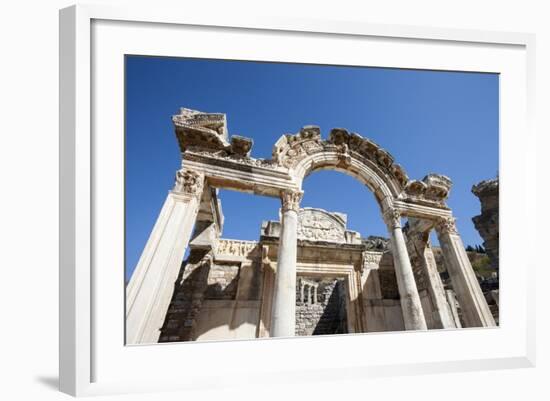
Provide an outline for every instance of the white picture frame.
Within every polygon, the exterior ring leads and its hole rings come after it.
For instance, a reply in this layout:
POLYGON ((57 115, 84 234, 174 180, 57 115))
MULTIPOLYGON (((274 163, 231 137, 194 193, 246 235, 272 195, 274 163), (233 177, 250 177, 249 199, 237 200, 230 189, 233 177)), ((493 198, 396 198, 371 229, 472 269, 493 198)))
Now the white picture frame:
POLYGON ((274 381, 352 379, 391 375, 462 371, 535 366, 534 314, 534 284, 529 277, 535 266, 535 253, 529 251, 522 258, 504 245, 514 241, 514 232, 534 232, 536 210, 522 188, 535 184, 535 136, 531 127, 534 93, 534 36, 529 34, 369 24, 365 22, 304 20, 243 15, 182 15, 169 10, 150 8, 118 8, 78 5, 60 11, 60 390, 73 395, 84 395, 211 388, 214 381, 217 386, 239 386, 253 380, 258 384, 274 381), (290 339, 126 347, 119 330, 125 325, 121 309, 123 265, 120 263, 120 282, 97 266, 120 262, 119 250, 102 247, 108 239, 114 247, 120 244, 121 227, 103 233, 107 219, 123 219, 120 204, 120 169, 123 159, 120 146, 123 135, 120 114, 102 114, 108 101, 119 104, 108 113, 120 112, 121 86, 120 53, 182 56, 193 52, 192 56, 249 57, 255 35, 260 35, 267 45, 255 59, 293 61, 298 57, 319 57, 318 62, 330 62, 314 54, 301 55, 299 41, 326 42, 327 47, 336 38, 342 45, 341 63, 364 65, 366 61, 346 53, 346 41, 372 50, 366 57, 379 57, 379 66, 497 72, 501 74, 501 223, 504 229, 501 235, 501 285, 502 325, 497 329, 355 335, 315 339, 290 339), (315 358, 315 350, 321 342, 328 348, 353 350, 336 358, 315 358), (215 49, 220 34, 231 35, 232 43, 242 41, 248 45, 215 49), (220 355, 235 362, 214 367, 205 362, 209 355, 220 355), (183 50, 180 41, 168 38, 182 34, 201 42, 183 50), (276 54, 277 44, 289 39, 295 44, 285 48, 286 59, 276 54), (506 273, 519 264, 525 269, 512 280, 507 279, 506 273), (375 351, 391 340, 393 353, 384 355, 375 351), (446 342, 454 344, 453 350, 427 349, 446 342), (301 354, 306 362, 297 367, 290 357, 301 354), (112 209, 106 210, 104 196, 114 199, 112 209), (108 129, 115 134, 111 143, 102 134, 108 129), (189 362, 187 369, 176 364, 182 357, 189 362), (107 183, 103 178, 106 171, 116 171, 107 183), (376 50, 400 45, 403 51, 376 50), (104 313, 108 304, 114 305, 112 316, 104 313), (98 100, 109 87, 109 99, 98 100), (262 363, 252 363, 261 352, 262 363), (434 61, 433 53, 437 50, 440 60, 434 61))

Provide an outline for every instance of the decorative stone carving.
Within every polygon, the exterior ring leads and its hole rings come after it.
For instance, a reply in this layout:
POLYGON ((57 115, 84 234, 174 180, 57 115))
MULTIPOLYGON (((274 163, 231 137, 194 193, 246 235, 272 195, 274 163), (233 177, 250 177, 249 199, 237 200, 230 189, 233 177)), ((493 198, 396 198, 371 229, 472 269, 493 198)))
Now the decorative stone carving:
POLYGON ((427 184, 425 182, 416 180, 410 180, 405 188, 406 193, 411 196, 421 198, 425 193, 427 188, 427 184))
POLYGON ((440 218, 437 223, 436 225, 436 229, 442 234, 458 234, 458 232, 456 226, 456 219, 452 217, 448 217, 446 218, 440 218))
POLYGON ((232 136, 230 144, 228 141, 226 115, 222 113, 208 113, 182 108, 179 114, 172 117, 178 141, 182 152, 190 150, 195 152, 199 151, 213 153, 222 156, 234 155, 237 157, 248 158, 253 144, 251 139, 236 135, 232 136))
POLYGON ((217 113, 208 113, 182 108, 178 115, 172 116, 181 150, 185 153, 185 159, 193 160, 194 155, 206 156, 221 162, 226 160, 237 164, 238 169, 240 164, 245 168, 250 166, 273 169, 293 169, 303 160, 312 154, 325 152, 336 153, 339 161, 338 166, 345 169, 349 168, 354 160, 367 164, 377 172, 384 181, 402 191, 402 197, 410 202, 446 208, 445 201, 450 191, 451 181, 443 175, 429 174, 421 181, 410 181, 404 169, 395 162, 391 154, 372 141, 343 128, 332 129, 327 140, 322 141, 319 127, 311 125, 302 127, 298 133, 283 135, 276 143, 270 160, 250 158, 250 154, 253 143, 251 139, 234 135, 229 144, 225 114, 217 113))
POLYGON ((297 235, 299 239, 306 240, 345 243, 346 241, 345 235, 346 227, 345 216, 337 213, 330 213, 320 209, 306 208, 299 210, 297 235))
POLYGON ((309 155, 325 151, 332 151, 337 153, 341 164, 345 167, 351 165, 352 158, 369 160, 391 177, 403 188, 408 182, 408 177, 403 168, 394 162, 392 155, 373 142, 356 133, 351 133, 342 128, 335 128, 331 130, 328 140, 322 141, 319 127, 313 126, 305 126, 295 135, 283 135, 276 143, 273 150, 273 160, 279 165, 288 168, 294 168, 298 163, 309 155))
POLYGON ((204 174, 193 171, 181 169, 183 170, 177 170, 175 179, 174 192, 184 193, 190 195, 201 195, 202 193, 204 182, 204 174))
POLYGON ((245 257, 255 250, 257 246, 257 242, 251 241, 234 240, 226 239, 221 239, 218 243, 216 250, 216 255, 229 255, 234 256, 245 257))
POLYGON ((378 269, 379 267, 380 262, 382 258, 382 252, 363 251, 362 256, 362 261, 363 259, 362 269, 378 269))
POLYGON ((431 173, 426 176, 423 180, 427 185, 425 195, 426 199, 433 200, 437 202, 443 202, 448 196, 450 189, 452 185, 452 181, 447 177, 443 175, 435 174, 431 173))
POLYGON ((383 213, 383 217, 386 224, 390 229, 399 228, 401 227, 401 211, 395 208, 389 208, 383 213))
POLYGON ((232 162, 236 162, 244 166, 249 166, 265 168, 271 168, 269 169, 277 168, 277 163, 270 159, 257 159, 249 157, 245 157, 237 155, 233 155, 224 150, 215 152, 199 150, 194 149, 191 151, 187 151, 185 157, 186 160, 193 160, 202 159, 202 156, 206 156, 210 159, 214 159, 215 163, 227 161, 232 162))
POLYGON ((207 149, 219 150, 228 146, 227 137, 227 127, 225 114, 219 113, 206 113, 181 107, 180 113, 172 117, 181 151, 185 151, 190 146, 194 146, 207 149))
POLYGON ((294 210, 294 211, 298 212, 299 208, 299 204, 303 196, 303 192, 293 191, 289 190, 281 191, 282 211, 294 210))
POLYGON ((391 167, 391 171, 396 179, 398 180, 402 187, 405 187, 409 181, 409 179, 403 167, 398 164, 393 163, 391 167))
POLYGON ((252 139, 241 136, 233 135, 231 139, 231 153, 232 153, 238 156, 247 157, 249 156, 253 143, 252 139))
POLYGON ((272 156, 274 161, 275 161, 280 165, 288 168, 292 168, 301 160, 308 155, 314 153, 323 151, 324 147, 320 135, 320 131, 319 127, 313 126, 304 126, 297 135, 292 135, 288 134, 282 136, 276 143, 274 146, 272 156))
POLYGON ((452 181, 448 177, 441 175, 432 173, 424 177, 422 181, 415 180, 409 181, 405 187, 405 193, 407 197, 413 200, 436 205, 444 206, 452 185, 452 181))
MULTIPOLYGON (((330 142, 336 145, 336 150, 339 154, 340 164, 346 167, 351 165, 351 157, 349 151, 349 147, 348 143, 350 139, 350 135, 347 130, 340 128, 336 128, 331 131, 329 141, 330 142)), ((356 133, 354 138, 359 136, 356 133)))

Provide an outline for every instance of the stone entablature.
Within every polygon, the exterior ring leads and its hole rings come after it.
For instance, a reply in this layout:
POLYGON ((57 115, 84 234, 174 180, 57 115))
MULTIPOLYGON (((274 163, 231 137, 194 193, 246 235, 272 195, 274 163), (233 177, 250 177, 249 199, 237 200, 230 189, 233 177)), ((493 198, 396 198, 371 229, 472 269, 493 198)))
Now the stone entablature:
POLYGON ((227 239, 220 239, 217 244, 215 250, 215 254, 217 259, 221 259, 228 256, 233 257, 242 258, 246 258, 251 259, 258 256, 258 243, 254 241, 250 241, 227 239))
MULTIPOLYGON (((445 202, 452 184, 449 178, 438 174, 429 174, 422 180, 410 180, 404 169, 395 162, 391 154, 374 142, 344 128, 335 128, 331 130, 327 141, 321 138, 320 128, 316 126, 304 126, 297 134, 285 134, 275 143, 272 154, 272 159, 257 159, 250 156, 253 143, 251 139, 235 135, 228 141, 225 115, 220 113, 206 113, 182 108, 179 115, 172 116, 183 159, 192 163, 209 159, 208 164, 249 172, 254 172, 251 167, 283 173, 280 190, 290 189, 301 185, 303 178, 314 170, 325 168, 335 168, 344 171, 350 170, 357 175, 366 175, 365 181, 375 193, 380 202, 388 196, 405 201, 438 208, 446 208, 445 202)), ((270 188, 262 188, 260 181, 253 186, 254 192, 276 196, 277 192, 270 188)), ((211 178, 219 185, 217 174, 212 174, 211 178)))

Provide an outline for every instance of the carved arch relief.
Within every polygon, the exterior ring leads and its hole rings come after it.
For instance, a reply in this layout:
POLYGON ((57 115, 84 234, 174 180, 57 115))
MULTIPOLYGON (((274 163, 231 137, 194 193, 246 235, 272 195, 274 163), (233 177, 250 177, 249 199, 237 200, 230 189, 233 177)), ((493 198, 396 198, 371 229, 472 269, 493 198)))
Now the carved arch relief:
POLYGON ((300 186, 305 177, 315 171, 325 169, 340 171, 354 177, 367 186, 373 192, 380 204, 385 200, 389 207, 394 199, 401 199, 439 206, 444 206, 452 184, 449 178, 436 174, 428 174, 422 181, 409 179, 403 167, 394 162, 393 156, 374 142, 356 133, 351 133, 345 129, 337 128, 331 130, 328 140, 322 140, 319 127, 313 126, 305 126, 295 135, 283 135, 274 146, 272 156, 277 165, 288 168, 292 175, 296 177, 300 186))

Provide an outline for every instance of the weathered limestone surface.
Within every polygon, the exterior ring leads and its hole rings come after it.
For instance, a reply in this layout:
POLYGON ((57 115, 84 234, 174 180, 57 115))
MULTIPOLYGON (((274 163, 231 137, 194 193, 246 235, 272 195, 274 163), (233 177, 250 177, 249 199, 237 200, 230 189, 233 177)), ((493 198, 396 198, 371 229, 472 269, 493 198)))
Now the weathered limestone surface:
POLYGON ((453 287, 459 302, 465 323, 469 327, 486 327, 495 326, 495 322, 470 263, 469 259, 461 239, 457 232, 454 219, 447 219, 439 222, 436 229, 445 260, 452 282, 453 287))
POLYGON ((148 343, 156 343, 159 339, 161 326, 171 299, 173 288, 198 211, 199 201, 203 191, 203 176, 194 172, 186 171, 177 171, 175 189, 169 193, 148 241, 127 287, 126 324, 127 344, 148 343))
POLYGON ((419 291, 426 291, 427 297, 423 304, 424 313, 428 324, 428 328, 454 328, 456 327, 452 314, 451 308, 448 302, 429 239, 429 230, 425 229, 426 223, 412 218, 408 222, 405 228, 407 241, 407 248, 411 257, 411 261, 415 275, 415 279, 419 291))
MULTIPOLYGON (((432 173, 419 180, 411 179, 388 151, 366 138, 342 128, 331 129, 328 139, 322 140, 319 126, 305 126, 295 134, 285 134, 275 143, 271 160, 251 157, 253 140, 237 135, 228 136, 226 114, 201 112, 183 108, 172 119, 182 158, 182 169, 177 172, 175 186, 168 196, 127 289, 127 343, 136 344, 156 342, 300 335, 304 334, 331 331, 321 324, 324 315, 330 314, 330 328, 336 322, 337 332, 358 332, 460 327, 454 293, 444 292, 427 239, 403 233, 401 219, 424 222, 416 234, 426 236, 430 229, 436 228, 463 320, 467 327, 494 325, 486 299, 481 292, 460 237, 454 228, 452 214, 446 203, 452 184, 448 177, 432 173), (346 215, 312 208, 299 208, 304 176, 321 169, 332 169, 353 176, 374 193, 388 228, 389 239, 374 237, 361 238, 359 233, 346 229, 346 215), (223 219, 217 188, 282 198, 281 222, 264 222, 259 241, 241 241, 237 239, 222 239, 223 219), (297 275, 311 281, 307 287, 296 288, 297 275), (299 297, 299 325, 296 329, 296 293, 299 297), (329 301, 337 293, 338 309, 329 301), (181 263, 188 244, 190 251, 188 259, 181 263), (328 297, 330 286, 319 283, 335 283, 328 297), (315 308, 302 310, 305 304, 315 308)), ((494 209, 493 184, 480 185, 474 189, 484 204, 478 223, 487 227, 486 247, 498 259, 498 237, 494 242, 494 226, 487 225, 483 216, 494 209)), ((498 304, 498 295, 492 294, 488 302, 498 304)))
POLYGON ((484 181, 477 184, 472 187, 472 193, 478 197, 481 203, 481 214, 472 218, 476 228, 484 240, 483 245, 490 259, 492 267, 498 272, 499 262, 499 181, 497 177, 496 179, 484 181))

